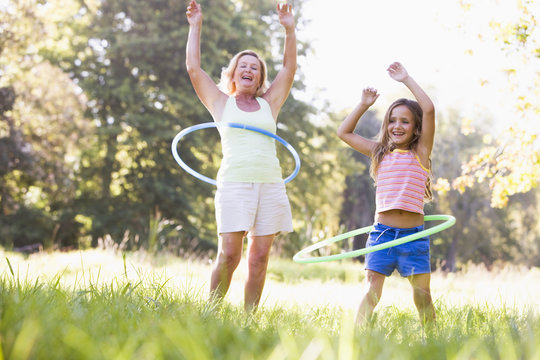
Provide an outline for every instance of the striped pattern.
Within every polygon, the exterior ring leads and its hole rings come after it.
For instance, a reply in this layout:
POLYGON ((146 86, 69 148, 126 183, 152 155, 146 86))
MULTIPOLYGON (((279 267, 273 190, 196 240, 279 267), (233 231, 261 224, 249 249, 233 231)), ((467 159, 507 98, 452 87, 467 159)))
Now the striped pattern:
POLYGON ((393 152, 386 154, 381 162, 377 171, 376 190, 376 199, 377 213, 380 212, 395 209, 399 209, 417 213, 424 214, 424 198, 426 183, 428 176, 428 170, 422 166, 416 154, 411 151, 407 151, 396 149, 393 152))

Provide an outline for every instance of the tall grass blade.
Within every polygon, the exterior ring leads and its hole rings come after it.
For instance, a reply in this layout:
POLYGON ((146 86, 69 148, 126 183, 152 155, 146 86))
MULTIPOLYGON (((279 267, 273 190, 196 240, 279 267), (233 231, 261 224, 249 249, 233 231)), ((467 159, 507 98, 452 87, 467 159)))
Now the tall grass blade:
POLYGON ((126 258, 126 254, 124 253, 122 253, 122 259, 123 263, 124 275, 127 281, 128 277, 127 273, 126 258))
POLYGON ((13 278, 15 278, 14 272, 11 264, 8 257, 6 257, 6 259, 11 275, 12 273, 13 278))
POLYGON ((27 317, 24 322, 20 331, 16 339, 11 353, 9 357, 10 359, 19 360, 25 360, 30 358, 33 349, 37 339, 40 332, 40 325, 35 319, 27 317))

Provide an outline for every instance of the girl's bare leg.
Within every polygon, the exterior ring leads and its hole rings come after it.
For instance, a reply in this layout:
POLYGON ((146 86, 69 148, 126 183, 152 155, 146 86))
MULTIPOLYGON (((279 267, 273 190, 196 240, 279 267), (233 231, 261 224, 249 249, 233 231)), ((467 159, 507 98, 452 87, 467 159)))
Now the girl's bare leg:
POLYGON ((436 315, 431 296, 430 289, 430 275, 432 275, 428 273, 424 274, 413 275, 408 278, 412 286, 413 290, 413 298, 419 314, 420 319, 423 324, 435 321, 436 315))
POLYGON ((366 280, 367 286, 367 290, 359 306, 356 320, 358 325, 362 325, 368 322, 371 318, 372 314, 382 295, 382 291, 384 283, 386 277, 385 275, 371 270, 367 270, 366 280))

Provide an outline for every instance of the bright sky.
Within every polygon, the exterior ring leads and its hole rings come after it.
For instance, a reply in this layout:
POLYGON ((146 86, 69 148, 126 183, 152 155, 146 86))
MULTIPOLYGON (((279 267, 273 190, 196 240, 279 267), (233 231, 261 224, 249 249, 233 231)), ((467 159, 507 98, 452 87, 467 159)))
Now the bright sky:
POLYGON ((354 107, 360 99, 361 89, 370 86, 377 88, 382 95, 375 105, 381 111, 385 111, 390 102, 401 96, 412 97, 402 85, 392 80, 386 73, 387 66, 394 61, 400 61, 414 78, 420 83, 432 98, 439 110, 453 107, 462 111, 462 115, 473 117, 479 113, 494 112, 500 117, 513 111, 512 105, 508 100, 506 78, 502 70, 506 68, 523 66, 515 57, 501 50, 501 43, 481 41, 478 34, 490 35, 489 21, 493 19, 514 19, 517 15, 515 1, 475 0, 470 12, 465 11, 458 0, 435 1, 431 0, 376 0, 372 1, 356 0, 307 0, 303 6, 303 17, 312 21, 304 28, 299 27, 297 37, 311 42, 313 53, 299 64, 304 75, 307 88, 305 100, 310 101, 311 95, 330 102, 331 111, 354 107))

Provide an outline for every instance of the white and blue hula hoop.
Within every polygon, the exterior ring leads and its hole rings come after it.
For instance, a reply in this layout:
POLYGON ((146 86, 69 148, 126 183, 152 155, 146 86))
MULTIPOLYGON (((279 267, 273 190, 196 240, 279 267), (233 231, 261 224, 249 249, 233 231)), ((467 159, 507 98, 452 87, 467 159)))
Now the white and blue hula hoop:
POLYGON ((216 180, 203 175, 197 172, 187 165, 180 157, 177 150, 178 142, 186 135, 197 130, 214 127, 216 128, 224 126, 234 128, 243 129, 260 133, 270 137, 280 142, 293 156, 296 165, 293 173, 283 180, 285 184, 295 178, 299 171, 301 164, 299 156, 295 149, 286 141, 277 135, 263 129, 248 125, 238 123, 222 122, 218 123, 214 122, 208 122, 195 125, 182 130, 174 138, 171 145, 172 154, 174 158, 181 167, 190 174, 199 179, 215 186, 217 184, 216 180))

